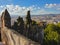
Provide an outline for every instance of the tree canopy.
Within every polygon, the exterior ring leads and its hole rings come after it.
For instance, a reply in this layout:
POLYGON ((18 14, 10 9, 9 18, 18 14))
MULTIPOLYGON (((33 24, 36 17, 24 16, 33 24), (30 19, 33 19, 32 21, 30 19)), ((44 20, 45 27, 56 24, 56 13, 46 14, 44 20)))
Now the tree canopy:
POLYGON ((57 45, 57 44, 59 41, 59 32, 58 34, 59 27, 57 25, 53 24, 48 24, 44 31, 44 39, 47 45, 52 45, 56 43, 56 45, 57 45))

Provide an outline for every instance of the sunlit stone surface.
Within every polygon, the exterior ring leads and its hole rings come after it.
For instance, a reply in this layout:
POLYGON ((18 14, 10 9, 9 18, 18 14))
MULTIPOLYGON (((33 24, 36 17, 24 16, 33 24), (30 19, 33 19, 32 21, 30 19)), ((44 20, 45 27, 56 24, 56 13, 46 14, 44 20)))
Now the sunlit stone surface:
POLYGON ((0 42, 0 45, 6 45, 2 42, 0 42))
POLYGON ((29 39, 28 39, 25 37, 19 34, 13 30, 9 29, 5 27, 4 30, 3 28, 1 32, 2 36, 2 41, 7 45, 41 45, 37 43, 33 41, 32 41, 29 39))

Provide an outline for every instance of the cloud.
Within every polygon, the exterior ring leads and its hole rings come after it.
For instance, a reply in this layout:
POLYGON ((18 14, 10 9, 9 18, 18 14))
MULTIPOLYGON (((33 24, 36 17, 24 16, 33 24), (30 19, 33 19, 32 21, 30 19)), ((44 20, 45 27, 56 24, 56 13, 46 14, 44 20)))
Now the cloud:
POLYGON ((45 4, 45 8, 53 8, 57 6, 57 4, 45 4))
POLYGON ((30 12, 33 14, 39 15, 48 14, 55 14, 52 12, 46 11, 45 9, 41 9, 39 10, 30 12))
MULTIPOLYGON (((37 13, 34 11, 40 10, 40 7, 37 7, 34 5, 28 7, 16 5, 10 4, 12 5, 1 5, 0 8, 2 9, 2 13, 7 7, 7 9, 11 15, 26 15, 28 10, 30 10, 32 12, 37 13)), ((32 15, 34 14, 32 13, 31 13, 32 15)), ((1 11, 0 10, 0 12, 1 12, 1 11)))
POLYGON ((60 4, 45 4, 45 8, 51 9, 60 10, 60 4))
MULTIPOLYGON (((32 11, 31 12, 31 15, 35 15, 46 14, 52 14, 53 12, 46 11, 46 9, 38 7, 34 5, 28 7, 24 6, 16 5, 10 4, 12 5, 1 5, 0 7, 0 11, 1 13, 6 9, 9 11, 10 15, 26 15, 28 10, 32 11)), ((46 7, 52 8, 52 7, 56 6, 57 5, 55 4, 51 5, 53 4, 46 4, 46 7), (49 5, 50 5, 50 6, 49 7, 49 5), (53 6, 53 5, 54 5, 54 6, 53 6)), ((57 8, 58 7, 56 7, 56 8, 57 8)), ((59 10, 59 9, 58 8, 58 10, 59 10)))
POLYGON ((5 7, 1 5, 0 7, 2 8, 5 7))
POLYGON ((56 10, 60 10, 60 4, 56 6, 56 10))
POLYGON ((60 8, 57 8, 57 10, 60 10, 60 8))

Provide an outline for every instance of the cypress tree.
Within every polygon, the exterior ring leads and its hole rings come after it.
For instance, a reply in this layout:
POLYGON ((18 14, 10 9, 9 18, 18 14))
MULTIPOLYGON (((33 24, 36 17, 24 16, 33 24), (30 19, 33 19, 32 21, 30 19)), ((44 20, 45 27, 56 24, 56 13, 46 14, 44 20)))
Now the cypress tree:
POLYGON ((32 22, 30 14, 30 9, 27 13, 26 19, 26 23, 27 31, 27 35, 26 35, 29 39, 31 36, 30 37, 31 31, 31 26, 32 22))
POLYGON ((17 20, 18 26, 18 33, 19 31, 22 35, 23 34, 24 26, 24 22, 22 17, 21 19, 20 15, 17 20))
POLYGON ((30 9, 27 13, 26 19, 26 23, 30 25, 32 21, 31 18, 30 13, 30 9))

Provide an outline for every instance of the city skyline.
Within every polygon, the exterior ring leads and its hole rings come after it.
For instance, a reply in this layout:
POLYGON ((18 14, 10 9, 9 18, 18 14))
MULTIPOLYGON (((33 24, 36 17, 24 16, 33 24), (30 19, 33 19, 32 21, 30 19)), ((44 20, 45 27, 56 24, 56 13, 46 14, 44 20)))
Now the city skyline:
POLYGON ((35 15, 46 14, 60 14, 60 1, 58 0, 52 0, 54 1, 50 0, 0 0, 0 12, 1 12, 5 9, 7 9, 11 15, 26 15, 26 13, 29 9, 31 11, 31 15, 35 15))

